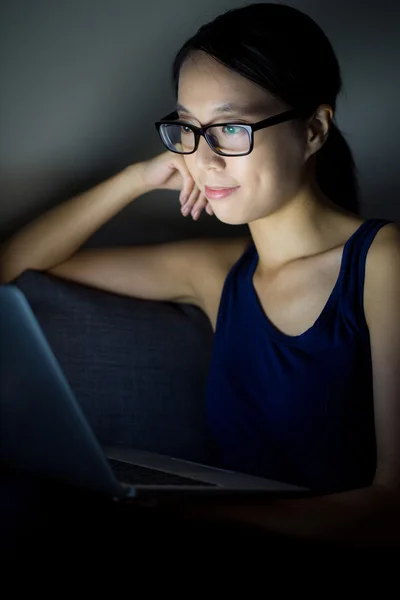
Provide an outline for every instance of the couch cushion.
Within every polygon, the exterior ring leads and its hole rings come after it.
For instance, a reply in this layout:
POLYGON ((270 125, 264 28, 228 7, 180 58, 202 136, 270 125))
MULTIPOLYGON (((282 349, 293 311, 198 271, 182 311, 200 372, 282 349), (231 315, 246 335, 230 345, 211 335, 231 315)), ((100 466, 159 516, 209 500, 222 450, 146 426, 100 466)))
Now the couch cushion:
POLYGON ((211 462, 211 445, 205 419, 205 386, 213 335, 209 320, 201 310, 192 305, 134 299, 96 289, 61 279, 49 274, 28 270, 13 282, 25 295, 83 410, 101 443, 105 445, 126 445, 168 454, 201 462, 211 462))

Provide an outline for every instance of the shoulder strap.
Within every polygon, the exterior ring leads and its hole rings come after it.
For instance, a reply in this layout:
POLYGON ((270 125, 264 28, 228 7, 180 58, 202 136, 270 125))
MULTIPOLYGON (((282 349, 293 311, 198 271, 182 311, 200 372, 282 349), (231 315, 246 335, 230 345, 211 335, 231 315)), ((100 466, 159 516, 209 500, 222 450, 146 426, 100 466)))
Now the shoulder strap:
POLYGON ((342 298, 347 306, 348 310, 353 311, 355 315, 359 314, 362 318, 364 323, 364 286, 366 258, 370 247, 376 235, 381 228, 386 225, 394 221, 383 219, 368 219, 359 228, 348 241, 345 247, 343 255, 343 277, 342 286, 343 294, 342 298))

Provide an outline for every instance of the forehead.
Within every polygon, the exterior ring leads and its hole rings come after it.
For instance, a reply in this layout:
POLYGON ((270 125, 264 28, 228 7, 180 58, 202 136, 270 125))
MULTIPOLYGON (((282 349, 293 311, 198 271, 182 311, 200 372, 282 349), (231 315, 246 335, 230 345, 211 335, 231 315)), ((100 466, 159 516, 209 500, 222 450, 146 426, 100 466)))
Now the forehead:
POLYGON ((188 58, 182 66, 179 78, 178 103, 186 108, 194 115, 200 116, 211 112, 218 105, 229 103, 245 107, 251 107, 253 113, 267 112, 277 106, 277 100, 268 92, 239 74, 230 70, 204 52, 198 52, 188 58))

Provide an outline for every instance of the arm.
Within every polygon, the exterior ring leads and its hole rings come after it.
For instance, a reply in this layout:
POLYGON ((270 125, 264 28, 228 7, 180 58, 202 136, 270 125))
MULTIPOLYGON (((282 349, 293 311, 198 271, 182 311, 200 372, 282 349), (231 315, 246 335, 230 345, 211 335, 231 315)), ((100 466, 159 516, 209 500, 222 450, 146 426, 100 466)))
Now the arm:
POLYGON ((378 233, 368 253, 364 291, 364 310, 370 334, 374 389, 374 404, 377 450, 377 468, 373 483, 365 488, 323 496, 264 501, 220 500, 193 504, 189 503, 182 509, 189 515, 205 518, 240 521, 258 526, 268 531, 316 541, 344 541, 356 544, 394 544, 400 546, 400 236, 394 226, 387 226, 378 233))
POLYGON ((85 192, 72 198, 48 211, 27 225, 11 237, 3 246, 0 253, 0 283, 10 282, 27 269, 47 270, 66 260, 77 251, 80 246, 96 231, 137 197, 149 190, 142 183, 139 165, 131 165, 116 175, 85 192))
POLYGON ((147 162, 133 165, 86 192, 70 199, 42 215, 19 231, 0 250, 0 283, 10 283, 28 269, 46 271, 55 276, 114 293, 143 299, 182 302, 197 304, 205 311, 203 297, 209 285, 213 288, 214 279, 219 281, 243 251, 248 238, 230 239, 195 239, 149 245, 131 246, 77 250, 95 231, 137 197, 155 188, 180 189, 189 198, 187 205, 200 210, 205 207, 205 199, 199 192, 182 162, 182 158, 167 152, 147 162))
MULTIPOLYGON (((10 283, 28 269, 47 271, 56 276, 115 293, 146 299, 191 302, 195 303, 196 294, 193 273, 210 255, 212 244, 206 240, 192 240, 169 243, 128 247, 85 249, 78 252, 79 247, 98 229, 139 196, 154 189, 164 189, 181 190, 181 195, 187 198, 186 206, 193 210, 202 210, 206 204, 205 198, 199 191, 185 165, 182 157, 169 152, 165 152, 148 161, 131 165, 113 177, 51 209, 15 233, 0 249, 0 283, 10 283)), ((213 261, 219 255, 214 253, 213 261)))
MULTIPOLYGON (((67 261, 91 235, 136 198, 154 189, 181 190, 181 196, 186 198, 185 208, 201 213, 202 209, 208 204, 204 196, 197 187, 186 166, 182 156, 167 151, 147 161, 128 166, 119 173, 82 194, 76 196, 40 216, 19 231, 3 244, 0 250, 0 283, 8 283, 28 269, 49 270, 67 261)), ((118 252, 113 251, 114 257, 119 258, 118 252)), ((85 260, 91 255, 86 253, 85 260)))
POLYGON ((255 526, 266 532, 281 534, 289 537, 324 543, 338 543, 343 542, 360 546, 400 546, 400 518, 399 514, 400 496, 398 490, 381 488, 374 483, 367 488, 324 496, 289 499, 280 499, 262 500, 252 499, 246 500, 234 498, 230 499, 221 499, 188 500, 183 504, 165 508, 169 510, 178 511, 180 515, 190 519, 225 522, 236 522, 255 526))

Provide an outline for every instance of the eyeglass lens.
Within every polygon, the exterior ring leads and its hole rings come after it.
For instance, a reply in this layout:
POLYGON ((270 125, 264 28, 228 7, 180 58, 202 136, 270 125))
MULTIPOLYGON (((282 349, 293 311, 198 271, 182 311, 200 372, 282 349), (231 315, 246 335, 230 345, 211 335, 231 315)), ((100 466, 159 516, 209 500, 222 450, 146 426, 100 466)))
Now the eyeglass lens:
MULTIPOLYGON (((227 155, 234 155, 249 152, 251 143, 250 135, 247 129, 238 125, 230 124, 228 125, 210 127, 207 131, 207 136, 209 141, 216 150, 227 155)), ((168 148, 180 153, 193 152, 195 145, 195 136, 193 132, 190 128, 183 125, 175 124, 162 124, 160 128, 161 137, 168 148)))

